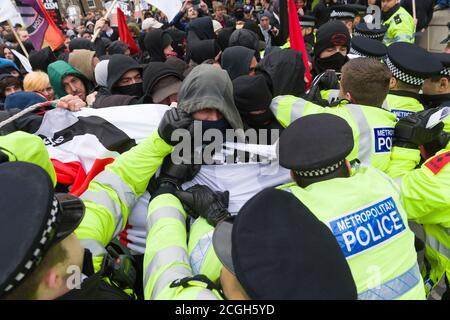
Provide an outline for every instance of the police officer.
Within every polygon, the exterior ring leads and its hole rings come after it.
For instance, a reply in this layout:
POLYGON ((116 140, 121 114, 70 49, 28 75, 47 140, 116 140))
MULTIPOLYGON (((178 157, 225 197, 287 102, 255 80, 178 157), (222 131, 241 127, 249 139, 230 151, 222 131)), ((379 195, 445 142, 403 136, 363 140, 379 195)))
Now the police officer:
POLYGON ((390 91, 383 106, 387 110, 393 112, 399 119, 408 115, 414 112, 422 111, 424 109, 419 100, 420 99, 419 92, 426 78, 429 78, 438 73, 442 70, 442 65, 438 59, 424 49, 412 44, 403 42, 399 42, 388 47, 387 54, 385 62, 392 74, 392 78, 390 87, 390 91))
POLYGON ((242 299, 356 299, 356 288, 350 270, 340 249, 328 228, 294 197, 286 192, 270 189, 263 191, 250 200, 240 211, 236 217, 231 218, 218 195, 207 187, 198 185, 191 188, 188 193, 191 197, 189 204, 189 215, 200 216, 196 221, 203 220, 218 226, 203 247, 205 251, 211 244, 211 236, 215 250, 210 252, 219 257, 220 285, 202 274, 195 273, 195 267, 188 258, 186 219, 188 215, 176 194, 186 201, 188 194, 180 193, 166 185, 158 190, 150 204, 147 222, 148 235, 144 262, 145 274, 145 299, 181 300, 242 299))
POLYGON ((350 59, 360 57, 367 57, 376 59, 380 61, 384 59, 387 53, 387 49, 385 45, 378 41, 370 38, 359 36, 353 36, 351 42, 351 47, 348 56, 350 59))
MULTIPOLYGON (((131 290, 136 286, 136 270, 130 259, 114 250, 107 251, 105 247, 120 233, 126 224, 131 209, 146 189, 150 179, 160 166, 165 156, 171 152, 175 143, 170 139, 174 130, 188 128, 192 123, 192 118, 187 114, 175 108, 166 112, 160 123, 159 128, 145 141, 119 157, 91 182, 87 191, 80 196, 82 203, 73 197, 66 195, 53 201, 53 187, 48 174, 43 171, 36 173, 22 165, 15 171, 11 167, 14 163, 5 163, 0 165, 7 173, 12 171, 15 175, 2 177, 0 191, 7 196, 1 198, 1 207, 15 210, 9 215, 1 215, 5 219, 10 219, 13 213, 19 212, 29 215, 41 215, 38 221, 34 221, 28 228, 35 231, 34 235, 30 232, 29 246, 16 256, 16 248, 11 246, 11 259, 6 259, 10 265, 3 262, 6 269, 1 269, 5 277, 0 284, 9 298, 19 299, 30 298, 40 298, 51 299, 59 297, 73 299, 128 299, 135 296, 131 290), (47 219, 55 219, 57 203, 66 202, 60 205, 69 214, 83 214, 83 209, 80 203, 86 208, 83 220, 69 220, 75 223, 63 237, 73 234, 67 240, 68 244, 51 253, 49 264, 42 264, 38 275, 31 274, 31 280, 27 282, 27 273, 32 265, 31 259, 39 259, 43 257, 52 244, 50 239, 58 229, 47 229, 47 219), (64 266, 74 265, 80 267, 87 279, 81 283, 81 290, 72 290, 66 284, 66 273, 64 266), (16 189, 8 195, 8 189, 14 179, 18 180, 23 189, 29 185, 31 190, 16 189), (22 201, 11 202, 16 193, 25 197, 22 201), (47 282, 44 274, 53 279, 58 276, 59 282, 47 282), (24 206, 29 202, 32 207, 15 208, 12 203, 24 206), (17 266, 24 267, 20 273, 12 274, 17 266), (111 285, 104 284, 103 278, 108 278, 111 285), (18 179, 18 175, 26 179, 32 179, 27 181, 18 179), (72 252, 65 259, 66 251, 72 252), (57 264, 61 266, 56 269, 51 267, 57 264), (48 247, 40 247, 48 242, 48 247), (29 257, 30 251, 35 257, 29 257), (18 286, 23 281, 24 287, 18 286), (36 237, 43 234, 42 239, 36 237), (37 241, 36 248, 32 245, 37 241), (29 285, 35 286, 30 289, 29 285)), ((15 230, 10 225, 9 220, 4 220, 2 224, 2 235, 7 235, 10 230, 15 230)), ((18 229, 14 234, 22 235, 24 229, 18 229)), ((61 221, 65 225, 69 222, 61 221)))
POLYGON ((278 121, 283 127, 287 127, 298 118, 311 114, 324 113, 336 114, 346 120, 353 129, 355 145, 349 156, 349 160, 359 159, 363 165, 371 165, 383 171, 388 170, 390 159, 390 153, 395 124, 395 116, 381 108, 389 88, 389 83, 391 75, 387 67, 377 60, 369 58, 359 58, 351 60, 344 65, 337 100, 332 106, 324 108, 304 99, 293 96, 278 96, 272 102, 270 108, 278 121))
POLYGON ((383 41, 386 46, 389 46, 396 42, 403 42, 414 43, 415 38, 414 35, 416 30, 416 26, 412 16, 401 6, 398 0, 382 0, 381 8, 382 12, 382 22, 388 29, 383 41))
POLYGON ((298 19, 300 19, 300 24, 302 31, 302 33, 307 51, 308 55, 311 56, 313 55, 313 50, 315 43, 316 36, 314 30, 316 24, 316 20, 314 16, 304 15, 298 19))
POLYGON ((347 29, 350 35, 353 33, 354 20, 359 14, 358 10, 354 7, 350 5, 339 5, 332 7, 332 9, 330 15, 330 19, 333 20, 339 20, 343 22, 347 29))
POLYGON ((441 123, 430 129, 425 129, 430 116, 436 112, 439 108, 433 108, 401 119, 396 126, 394 147, 392 154, 393 170, 388 173, 401 184, 402 201, 409 218, 423 225, 426 243, 425 252, 425 260, 423 273, 427 295, 444 278, 446 278, 447 290, 442 299, 450 299, 450 213, 449 209, 450 189, 450 142, 450 123, 447 117, 444 121, 445 126, 441 123), (420 168, 415 169, 421 160, 419 146, 423 146, 427 160, 420 168))
POLYGON ((450 106, 450 54, 442 53, 433 53, 433 55, 439 59, 442 63, 443 67, 440 72, 425 80, 422 89, 422 93, 420 97, 422 103, 426 109, 430 108, 439 107, 450 106))
POLYGON ((279 141, 279 158, 281 166, 290 170, 295 182, 278 188, 291 193, 302 203, 312 211, 317 218, 329 226, 349 263, 358 291, 358 299, 424 299, 425 295, 414 246, 414 233, 408 228, 407 216, 400 199, 400 194, 394 182, 379 170, 371 167, 364 167, 354 170, 347 159, 354 146, 352 129, 343 118, 328 114, 317 114, 303 117, 295 121, 283 131, 279 141))
POLYGON ((362 23, 357 24, 354 29, 353 36, 360 36, 369 38, 382 42, 385 35, 387 31, 387 27, 381 24, 379 29, 374 27, 376 26, 370 27, 364 22, 360 22, 362 23))

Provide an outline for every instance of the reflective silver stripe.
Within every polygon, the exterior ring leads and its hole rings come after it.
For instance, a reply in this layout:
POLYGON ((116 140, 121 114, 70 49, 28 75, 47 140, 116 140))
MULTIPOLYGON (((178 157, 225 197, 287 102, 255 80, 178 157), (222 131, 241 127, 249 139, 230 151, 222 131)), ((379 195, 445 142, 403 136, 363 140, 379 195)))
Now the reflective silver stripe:
POLYGON ((82 246, 83 247, 87 249, 91 252, 93 256, 101 256, 105 254, 106 252, 106 250, 102 244, 102 243, 96 240, 90 239, 81 239, 80 242, 82 246))
MULTIPOLYGON (((192 277, 192 272, 188 268, 181 266, 174 266, 164 271, 156 281, 151 294, 151 300, 158 298, 158 295, 170 284, 174 281, 180 279, 187 277, 192 277)), ((143 283, 147 286, 147 281, 143 283)))
POLYGON ((358 295, 358 300, 393 300, 399 298, 412 289, 418 285, 421 278, 421 276, 418 264, 416 263, 413 267, 401 275, 397 277, 382 284, 378 287, 370 289, 358 295))
POLYGON ((362 110, 361 106, 351 104, 347 104, 345 107, 348 109, 358 126, 359 130, 359 141, 358 146, 359 150, 358 154, 358 158, 363 166, 368 166, 371 162, 370 160, 372 152, 371 151, 373 143, 372 142, 371 128, 362 110))
POLYGON ((206 234, 199 240, 190 254, 189 259, 192 270, 194 274, 200 274, 207 255, 209 249, 212 245, 212 239, 214 230, 212 230, 206 234))
POLYGON ((148 280, 150 279, 151 275, 158 271, 161 268, 167 265, 174 263, 184 263, 189 266, 189 263, 186 251, 184 248, 177 246, 170 246, 165 248, 164 248, 157 252, 146 269, 144 279, 144 284, 147 284, 148 280))
POLYGON ((300 98, 293 103, 291 110, 291 118, 290 123, 303 116, 305 110, 305 106, 308 101, 305 100, 300 98))
POLYGON ((118 176, 114 173, 108 170, 104 170, 93 180, 107 186, 110 186, 117 194, 120 200, 125 203, 128 208, 131 208, 135 203, 137 199, 135 194, 125 182, 118 176))
POLYGON ((146 228, 148 232, 154 224, 158 221, 157 220, 164 218, 172 218, 180 220, 183 224, 184 226, 185 224, 185 220, 184 216, 180 213, 178 209, 174 207, 167 206, 165 207, 161 207, 157 209, 153 212, 147 217, 146 228))
POLYGON ((388 111, 390 111, 388 103, 387 98, 383 101, 382 108, 388 111))
POLYGON ((212 291, 207 289, 204 289, 199 292, 199 293, 196 300, 218 300, 218 298, 212 291))
POLYGON ((274 115, 277 115, 277 112, 279 108, 279 101, 283 99, 285 97, 283 96, 276 96, 272 101, 269 108, 270 108, 274 115))
POLYGON ((339 95, 339 90, 333 89, 332 88, 329 92, 328 102, 329 101, 331 103, 337 100, 337 99, 339 95))
POLYGON ((114 232, 113 237, 117 236, 121 232, 123 225, 122 209, 119 204, 112 199, 109 194, 105 191, 95 191, 87 190, 79 197, 83 200, 87 200, 103 206, 113 215, 115 223, 115 228, 114 232))
POLYGON ((434 237, 432 235, 426 234, 426 244, 427 244, 434 250, 438 252, 442 255, 446 257, 448 259, 450 259, 450 249, 448 248, 434 237))

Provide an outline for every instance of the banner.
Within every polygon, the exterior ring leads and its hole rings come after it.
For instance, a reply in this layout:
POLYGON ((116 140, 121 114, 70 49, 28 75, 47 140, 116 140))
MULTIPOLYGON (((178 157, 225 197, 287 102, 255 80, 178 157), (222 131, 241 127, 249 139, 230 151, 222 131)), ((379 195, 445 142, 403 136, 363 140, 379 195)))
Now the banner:
POLYGON ((55 24, 41 2, 37 0, 16 0, 17 8, 23 20, 35 49, 38 50, 49 45, 52 50, 56 50, 64 44, 64 37, 60 29, 55 24))
POLYGON ((19 14, 18 13, 15 7, 11 1, 9 0, 5 0, 7 1, 2 1, 0 8, 0 22, 6 21, 11 19, 17 16, 19 14))
POLYGON ((146 0, 147 2, 148 3, 157 8, 161 11, 167 16, 168 20, 170 23, 173 19, 179 12, 182 7, 182 0, 146 0))
POLYGON ((44 7, 49 14, 53 21, 58 26, 60 26, 61 25, 63 21, 60 13, 59 6, 57 0, 42 0, 43 2, 44 7))

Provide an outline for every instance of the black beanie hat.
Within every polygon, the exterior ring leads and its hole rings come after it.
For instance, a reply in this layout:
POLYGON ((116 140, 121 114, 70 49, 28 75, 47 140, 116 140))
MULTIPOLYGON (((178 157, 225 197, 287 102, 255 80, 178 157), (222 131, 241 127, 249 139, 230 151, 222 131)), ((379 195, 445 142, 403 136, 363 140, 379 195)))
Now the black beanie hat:
POLYGON ((314 47, 314 52, 316 57, 319 57, 320 53, 326 49, 332 47, 336 45, 340 45, 347 46, 348 49, 350 49, 350 40, 351 40, 349 32, 347 28, 341 21, 337 20, 332 20, 323 25, 318 29, 316 37, 316 43, 314 47))

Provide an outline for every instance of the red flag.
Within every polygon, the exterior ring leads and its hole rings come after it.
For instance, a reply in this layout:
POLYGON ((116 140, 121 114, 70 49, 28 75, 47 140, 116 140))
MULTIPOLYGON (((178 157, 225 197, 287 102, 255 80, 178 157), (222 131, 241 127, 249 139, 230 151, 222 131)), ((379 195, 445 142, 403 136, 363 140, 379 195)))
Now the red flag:
POLYGON ((119 33, 120 40, 128 45, 131 53, 131 55, 137 54, 139 51, 139 49, 134 40, 129 30, 127 25, 125 16, 123 12, 120 8, 117 8, 118 29, 119 33))
POLYGON ((295 4, 293 0, 288 0, 288 10, 289 32, 291 49, 301 52, 306 71, 305 70, 305 75, 307 80, 306 89, 308 90, 312 83, 312 79, 309 67, 308 57, 301 28, 299 21, 295 4))

